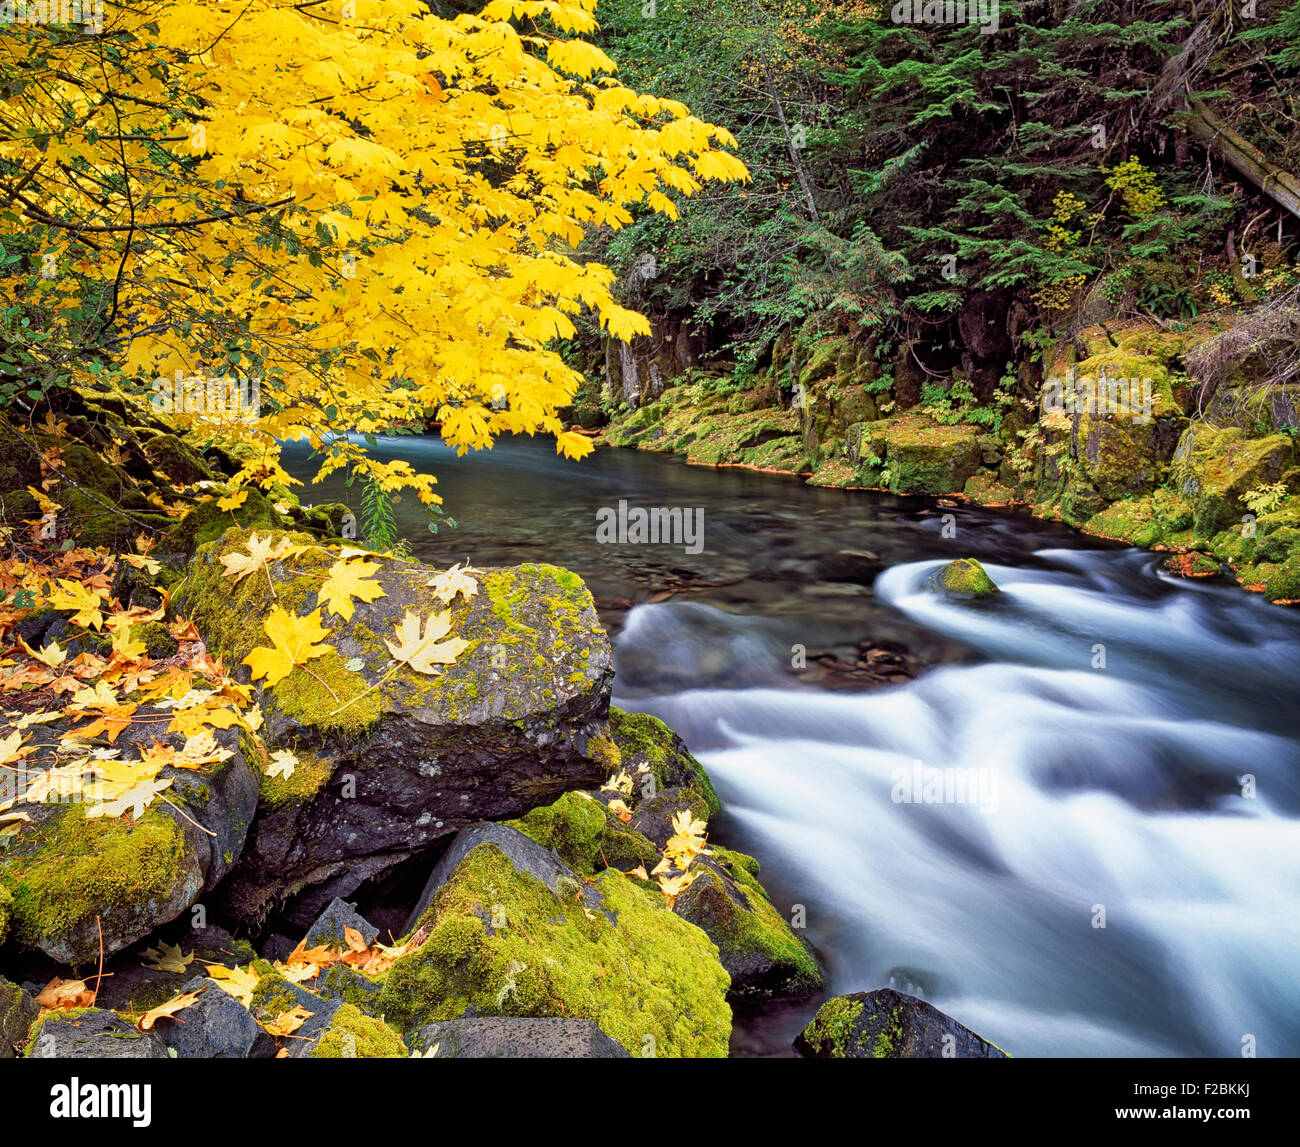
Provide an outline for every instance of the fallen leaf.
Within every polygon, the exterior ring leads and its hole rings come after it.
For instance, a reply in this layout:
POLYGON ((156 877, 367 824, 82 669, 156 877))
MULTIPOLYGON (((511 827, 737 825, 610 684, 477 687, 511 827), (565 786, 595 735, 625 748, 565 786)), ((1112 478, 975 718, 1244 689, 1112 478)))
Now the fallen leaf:
POLYGON ((422 635, 419 615, 408 609, 396 630, 397 642, 386 640, 387 647, 396 659, 407 664, 417 672, 428 674, 437 672, 436 665, 451 664, 468 645, 467 641, 457 638, 441 641, 451 625, 448 612, 430 613, 422 635))

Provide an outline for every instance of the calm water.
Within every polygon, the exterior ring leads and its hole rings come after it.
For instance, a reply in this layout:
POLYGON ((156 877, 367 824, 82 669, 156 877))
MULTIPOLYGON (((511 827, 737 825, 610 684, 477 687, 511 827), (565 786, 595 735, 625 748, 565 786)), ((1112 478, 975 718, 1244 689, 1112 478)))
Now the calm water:
MULTIPOLYGON (((379 451, 434 473, 457 528, 429 536, 413 504, 398 509, 418 557, 438 564, 552 561, 584 576, 617 643, 616 704, 657 714, 679 731, 706 765, 727 807, 714 838, 757 855, 779 908, 801 905, 835 993, 893 986, 922 996, 1017 1056, 1236 1056, 1252 1036, 1260 1056, 1300 1055, 1300 752, 1295 729, 1300 663, 1300 618, 1222 583, 1188 582, 1161 574, 1156 555, 1105 545, 1025 516, 873 494, 815 490, 793 479, 689 467, 659 456, 603 449, 580 464, 561 460, 548 443, 523 440, 462 458, 430 439, 388 439, 379 451), (597 512, 623 499, 632 507, 703 508, 704 548, 597 543, 597 512), (949 603, 924 591, 924 579, 946 559, 978 555, 1004 592, 990 603, 949 603)), ((735 1054, 782 1055, 815 1002, 767 1006, 736 1018, 735 1054)), ((340 479, 304 491, 304 500, 332 501, 345 493, 340 479)), ((302 451, 289 454, 295 474, 308 473, 302 451)))

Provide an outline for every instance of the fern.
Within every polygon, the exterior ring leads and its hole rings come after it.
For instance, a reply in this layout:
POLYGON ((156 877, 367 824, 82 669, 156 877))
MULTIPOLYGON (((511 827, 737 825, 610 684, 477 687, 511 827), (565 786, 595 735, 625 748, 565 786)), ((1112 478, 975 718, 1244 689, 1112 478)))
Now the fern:
POLYGON ((410 557, 410 543, 402 537, 395 517, 394 500, 378 482, 367 476, 362 477, 361 505, 362 522, 367 542, 372 549, 401 558, 410 557))

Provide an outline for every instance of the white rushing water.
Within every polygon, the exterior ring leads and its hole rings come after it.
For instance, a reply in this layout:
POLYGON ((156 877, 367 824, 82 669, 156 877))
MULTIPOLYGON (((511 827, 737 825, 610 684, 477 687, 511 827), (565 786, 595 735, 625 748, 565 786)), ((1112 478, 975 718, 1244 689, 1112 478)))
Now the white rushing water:
MULTIPOLYGON (((1003 591, 989 602, 951 602, 923 588, 936 560, 895 566, 881 575, 874 592, 902 613, 979 651, 985 662, 936 669, 903 686, 864 693, 831 693, 784 685, 774 665, 771 688, 708 688, 615 698, 617 704, 656 713, 681 734, 705 764, 729 811, 731 834, 766 858, 764 876, 781 906, 806 905, 809 936, 828 963, 835 993, 892 986, 918 994, 1017 1056, 1239 1056, 1248 1038, 1261 1056, 1300 1055, 1300 751, 1292 729, 1299 659, 1296 618, 1229 588, 1165 582, 1149 554, 1040 551, 1044 570, 985 565, 1003 591)), ((704 663, 730 640, 752 661, 765 646, 741 618, 698 604, 663 603, 633 609, 618 644, 620 660, 651 656, 704 663)))

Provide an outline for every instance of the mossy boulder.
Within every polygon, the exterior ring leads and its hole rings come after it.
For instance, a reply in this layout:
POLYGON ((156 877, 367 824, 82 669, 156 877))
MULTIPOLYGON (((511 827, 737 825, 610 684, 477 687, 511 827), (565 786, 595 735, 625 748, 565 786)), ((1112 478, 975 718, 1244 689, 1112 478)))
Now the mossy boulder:
POLYGON ((532 810, 524 817, 508 823, 545 847, 553 849, 574 870, 586 876, 609 867, 625 871, 643 863, 653 868, 661 857, 653 842, 624 823, 600 801, 584 793, 566 793, 551 805, 532 810))
MULTIPOLYGON (((69 791, 62 802, 23 805, 30 817, 0 857, 0 886, 12 897, 12 936, 25 947, 38 948, 63 964, 84 965, 98 957, 101 939, 105 954, 117 952, 171 920, 218 885, 240 855, 256 804, 257 780, 239 748, 235 729, 214 730, 218 744, 233 753, 229 758, 195 769, 164 768, 159 777, 173 782, 166 792, 169 804, 157 800, 139 818, 84 815, 94 790, 69 791)), ((184 736, 160 732, 172 713, 143 704, 113 743, 124 761, 138 758, 140 749, 160 740, 180 749, 184 736)), ((29 745, 38 751, 24 760, 25 786, 54 761, 54 747, 68 726, 58 723, 34 727, 29 745)))
POLYGON ((163 660, 176 654, 179 648, 177 640, 173 637, 163 622, 148 622, 129 627, 129 640, 143 644, 147 656, 154 660, 163 660))
POLYGON ((930 590, 948 597, 963 599, 986 597, 998 592, 998 588, 977 559, 963 558, 947 563, 928 578, 926 584, 930 590))
POLYGON ((945 425, 937 423, 922 414, 902 416, 890 422, 885 432, 886 453, 885 466, 889 476, 887 489, 896 494, 935 494, 958 493, 982 466, 982 452, 979 443, 980 432, 977 427, 965 424, 945 425))
POLYGON ((731 977, 730 999, 809 996, 821 990, 825 983, 813 953, 773 905, 758 880, 758 862, 743 854, 714 846, 710 855, 697 857, 690 867, 697 876, 674 901, 673 912, 701 928, 718 947, 720 961, 731 977))
POLYGON ((145 445, 145 453, 155 469, 171 482, 183 486, 215 478, 213 470, 195 448, 175 434, 161 433, 150 438, 145 445))
POLYGON ((707 806, 709 819, 721 813, 721 804, 703 767, 691 754, 682 740, 664 722, 650 714, 627 712, 612 706, 609 711, 609 736, 617 750, 619 768, 630 776, 634 786, 628 802, 632 808, 643 798, 669 788, 688 788, 698 793, 707 806))
POLYGON ((282 1050, 287 1050, 290 1058, 406 1058, 409 1054, 399 1034, 382 1020, 365 1012, 354 1004, 337 999, 328 1000, 300 985, 291 983, 274 971, 260 976, 249 1001, 249 1011, 256 1022, 266 1025, 297 1009, 307 1013, 306 1019, 291 1034, 279 1040, 282 1050))
POLYGON ((657 889, 646 889, 610 868, 588 883, 536 842, 502 825, 478 825, 464 831, 430 880, 426 906, 413 931, 417 949, 399 959, 387 975, 381 999, 383 1014, 406 1029, 465 1016, 563 1016, 591 1020, 635 1057, 726 1057, 732 1016, 725 998, 730 979, 719 962, 717 948, 701 930, 667 910, 657 889))
POLYGON ((1172 464, 1171 477, 1173 485, 1192 505, 1194 510, 1193 528, 1196 538, 1207 539, 1240 522, 1248 511, 1244 498, 1254 488, 1278 482, 1293 469, 1295 462, 1294 444, 1286 434, 1276 434, 1254 439, 1238 427, 1215 428, 1199 424, 1188 429, 1179 441, 1172 464))
MULTIPOLYGON (((576 574, 548 565, 475 570, 476 594, 445 604, 434 598, 428 584, 435 571, 417 563, 384 559, 374 576, 385 595, 372 602, 357 601, 350 620, 322 611, 330 652, 259 692, 270 747, 292 746, 301 761, 290 779, 263 781, 262 807, 242 863, 226 886, 224 902, 240 919, 259 919, 276 900, 295 892, 292 920, 307 927, 326 904, 474 820, 510 818, 554 801, 567 790, 599 786, 610 771, 588 748, 605 735, 613 655, 589 593, 576 574), (449 636, 468 642, 453 662, 431 675, 393 664, 387 644, 408 611, 422 618, 448 611, 449 636)), ((275 604, 302 617, 320 608, 319 592, 338 551, 321 548, 306 534, 287 535, 308 549, 235 584, 219 558, 246 550, 251 531, 241 529, 199 549, 180 597, 210 648, 237 667, 256 646, 268 644, 261 623, 275 604)))
POLYGON ((141 1032, 133 1024, 109 1011, 90 1008, 47 1012, 40 1016, 31 1030, 24 1054, 26 1058, 45 1059, 170 1059, 166 1045, 155 1031, 141 1032))
POLYGON ((305 1054, 312 1059, 346 1058, 408 1058, 409 1053, 400 1035, 381 1019, 367 1014, 352 1004, 343 1003, 334 1012, 328 1024, 305 1054))
POLYGON ((0 1059, 13 1059, 26 1043, 31 1026, 38 1016, 41 1009, 32 996, 17 985, 0 976, 0 1059))
POLYGON ((827 1001, 795 1041, 795 1048, 807 1057, 821 1058, 1008 1058, 1006 1053, 923 1000, 889 989, 839 996, 827 1001))
POLYGON ((263 534, 280 526, 282 520, 262 493, 255 488, 245 487, 247 495, 242 504, 234 511, 223 511, 218 507, 216 499, 208 499, 197 504, 170 527, 162 547, 168 551, 192 553, 201 545, 219 540, 226 531, 236 524, 242 528, 260 530, 263 534))

